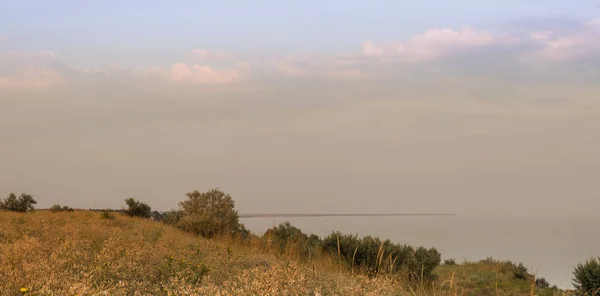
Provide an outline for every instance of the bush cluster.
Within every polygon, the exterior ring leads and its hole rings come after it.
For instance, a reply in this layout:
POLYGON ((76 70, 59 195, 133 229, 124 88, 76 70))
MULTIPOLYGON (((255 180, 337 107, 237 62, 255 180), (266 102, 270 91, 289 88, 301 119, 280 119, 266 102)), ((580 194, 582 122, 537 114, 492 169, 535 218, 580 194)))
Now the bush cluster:
POLYGON ((308 235, 304 233, 298 228, 292 225, 288 222, 285 222, 271 228, 264 233, 263 238, 269 245, 275 248, 281 253, 285 253, 287 251, 294 252, 302 259, 309 259, 315 256, 316 253, 320 251, 321 245, 321 239, 314 234, 308 235))
POLYGON ((356 235, 343 234, 339 232, 333 232, 322 240, 322 251, 332 254, 340 256, 342 261, 349 266, 365 270, 367 274, 373 276, 382 272, 393 273, 397 273, 404 272, 411 280, 422 281, 434 280, 435 276, 433 271, 441 263, 441 255, 435 248, 427 249, 423 247, 415 248, 408 245, 393 244, 390 240, 382 240, 377 237, 367 236, 360 238, 356 235))
POLYGON ((22 193, 18 198, 14 193, 10 193, 3 201, 0 201, 0 210, 3 210, 17 212, 29 212, 34 211, 34 205, 38 203, 30 194, 22 193))
POLYGON ((74 209, 70 207, 66 206, 62 206, 59 204, 55 204, 51 206, 50 211, 51 212, 55 213, 60 212, 74 212, 74 209))

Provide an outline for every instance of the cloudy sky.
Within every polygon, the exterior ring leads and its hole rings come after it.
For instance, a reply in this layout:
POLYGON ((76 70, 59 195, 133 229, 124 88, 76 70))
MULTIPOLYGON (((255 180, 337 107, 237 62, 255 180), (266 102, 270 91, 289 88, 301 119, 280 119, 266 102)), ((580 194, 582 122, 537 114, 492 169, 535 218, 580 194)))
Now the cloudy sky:
POLYGON ((175 208, 186 192, 218 187, 232 194, 241 212, 374 212, 441 212, 515 215, 553 215, 596 214, 600 168, 600 3, 596 1, 473 1, 294 1, 56 1, 1 1, 0 24, 0 192, 31 192, 43 208, 57 202, 75 207, 121 207, 125 197, 134 196, 160 210, 175 208))

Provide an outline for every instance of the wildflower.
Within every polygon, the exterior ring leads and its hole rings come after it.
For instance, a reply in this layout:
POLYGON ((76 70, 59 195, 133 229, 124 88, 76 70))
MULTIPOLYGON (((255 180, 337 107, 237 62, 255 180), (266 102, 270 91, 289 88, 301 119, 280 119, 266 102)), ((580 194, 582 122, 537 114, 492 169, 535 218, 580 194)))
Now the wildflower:
POLYGON ((23 287, 18 290, 23 294, 24 294, 29 290, 27 288, 23 287))

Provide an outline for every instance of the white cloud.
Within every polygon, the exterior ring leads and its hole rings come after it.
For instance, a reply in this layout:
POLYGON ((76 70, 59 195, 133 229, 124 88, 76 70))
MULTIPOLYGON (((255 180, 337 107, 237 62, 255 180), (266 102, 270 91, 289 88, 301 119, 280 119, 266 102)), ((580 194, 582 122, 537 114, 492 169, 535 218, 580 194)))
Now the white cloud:
POLYGON ((448 55, 473 48, 484 47, 494 44, 496 38, 489 33, 484 31, 478 31, 470 27, 466 26, 459 31, 455 31, 449 28, 439 29, 430 29, 421 34, 414 37, 409 42, 399 42, 381 45, 375 44, 369 41, 363 43, 363 54, 367 56, 383 58, 393 58, 408 62, 417 62, 428 61, 438 59, 448 55))

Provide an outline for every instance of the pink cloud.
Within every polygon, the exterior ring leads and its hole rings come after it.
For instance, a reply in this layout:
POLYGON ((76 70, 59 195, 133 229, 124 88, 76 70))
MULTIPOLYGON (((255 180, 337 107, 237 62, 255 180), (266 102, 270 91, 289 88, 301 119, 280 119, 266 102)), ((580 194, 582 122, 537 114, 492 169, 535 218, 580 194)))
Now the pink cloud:
POLYGON ((183 63, 177 63, 167 69, 157 68, 150 69, 150 72, 164 77, 172 81, 184 83, 199 84, 227 84, 236 82, 243 79, 247 74, 249 70, 249 65, 246 63, 241 63, 232 68, 224 70, 216 70, 206 65, 201 65, 197 64, 191 65, 183 63))
POLYGON ((442 29, 430 29, 406 42, 394 43, 382 45, 378 45, 368 41, 363 43, 363 55, 367 56, 385 58, 394 58, 403 60, 409 62, 417 62, 434 60, 448 55, 472 48, 483 47, 493 44, 498 40, 488 32, 474 30, 473 28, 467 26, 458 31, 446 28, 442 29))
POLYGON ((2 52, 0 59, 1 65, 3 71, 0 75, 0 89, 5 90, 47 89, 61 85, 65 83, 65 78, 61 72, 54 69, 51 64, 55 61, 57 54, 51 51, 27 52, 17 51, 13 51, 2 52))
POLYGON ((600 54, 600 19, 593 19, 584 23, 581 29, 575 32, 564 33, 560 33, 552 31, 542 31, 534 32, 529 35, 530 39, 540 47, 540 48, 523 56, 528 59, 556 62, 573 60, 587 56, 591 54, 600 54))

